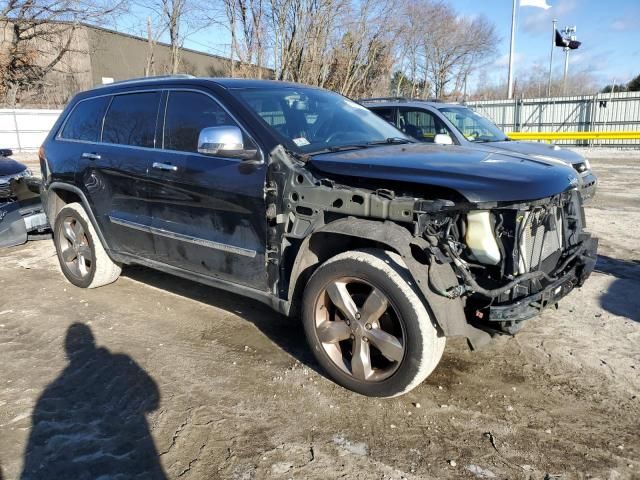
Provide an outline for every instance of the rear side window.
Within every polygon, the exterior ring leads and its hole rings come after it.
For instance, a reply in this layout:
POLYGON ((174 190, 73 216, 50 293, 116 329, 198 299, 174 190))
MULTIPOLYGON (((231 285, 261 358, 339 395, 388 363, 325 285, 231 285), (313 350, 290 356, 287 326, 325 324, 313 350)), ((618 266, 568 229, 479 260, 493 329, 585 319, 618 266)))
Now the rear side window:
POLYGON ((161 96, 160 92, 139 93, 118 95, 114 96, 105 118, 102 139, 106 143, 154 148, 154 141, 159 101, 161 96))
POLYGON ((93 142, 99 141, 102 122, 110 97, 97 97, 79 102, 72 111, 67 120, 60 135, 61 138, 73 140, 93 142))
POLYGON ((165 149, 189 152, 197 152, 197 143, 200 131, 205 128, 210 127, 236 125, 234 121, 218 103, 206 95, 200 93, 187 91, 171 91, 169 94, 165 119, 164 142, 165 149))
POLYGON ((395 125, 394 112, 393 108, 376 108, 371 110, 375 111, 374 112, 389 122, 395 125))

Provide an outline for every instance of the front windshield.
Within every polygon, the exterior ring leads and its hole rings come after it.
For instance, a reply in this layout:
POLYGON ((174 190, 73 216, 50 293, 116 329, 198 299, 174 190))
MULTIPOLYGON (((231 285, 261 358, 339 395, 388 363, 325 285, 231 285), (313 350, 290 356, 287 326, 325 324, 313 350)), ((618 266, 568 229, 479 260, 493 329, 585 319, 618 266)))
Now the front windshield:
POLYGON ((508 140, 508 137, 495 125, 488 119, 466 107, 447 107, 439 109, 462 134, 468 140, 474 142, 495 142, 508 140))
POLYGON ((281 88, 254 88, 240 89, 231 91, 252 110, 258 114, 281 138, 287 148, 304 153, 327 151, 351 146, 363 148, 374 144, 412 141, 408 137, 377 115, 360 105, 338 94, 320 89, 291 87, 281 88))

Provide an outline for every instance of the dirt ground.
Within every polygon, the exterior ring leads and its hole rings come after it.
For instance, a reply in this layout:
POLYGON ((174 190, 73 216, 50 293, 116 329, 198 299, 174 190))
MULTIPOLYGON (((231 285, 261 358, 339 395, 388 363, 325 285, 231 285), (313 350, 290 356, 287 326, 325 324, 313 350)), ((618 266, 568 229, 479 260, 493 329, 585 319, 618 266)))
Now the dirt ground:
POLYGON ((493 479, 640 479, 640 156, 595 150, 587 152, 601 180, 599 193, 586 210, 590 229, 602 239, 597 270, 586 285, 524 328, 516 337, 500 337, 486 350, 470 353, 463 340, 449 339, 441 364, 427 381, 406 396, 390 400, 369 399, 340 388, 319 373, 306 348, 301 325, 244 298, 142 268, 128 268, 115 284, 91 291, 74 288, 60 275, 51 241, 40 241, 0 252, 0 478, 95 479, 165 478, 204 479, 437 479, 446 478, 493 479), (42 468, 47 470, 30 476, 22 471, 42 468), (52 452, 63 458, 57 463, 49 461, 52 452))

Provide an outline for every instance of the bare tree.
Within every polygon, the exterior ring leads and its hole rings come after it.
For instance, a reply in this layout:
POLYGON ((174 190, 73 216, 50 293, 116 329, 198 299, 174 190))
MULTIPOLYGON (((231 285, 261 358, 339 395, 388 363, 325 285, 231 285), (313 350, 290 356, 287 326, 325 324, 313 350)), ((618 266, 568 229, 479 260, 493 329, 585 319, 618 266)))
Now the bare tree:
POLYGON ((70 57, 75 53, 83 53, 76 34, 82 23, 102 20, 122 8, 125 0, 8 0, 0 9, 0 93, 8 104, 14 104, 20 91, 42 84, 46 76, 66 63, 70 63, 70 57))
POLYGON ((460 97, 467 78, 495 55, 498 40, 494 25, 487 18, 482 16, 471 18, 461 16, 447 3, 435 0, 412 0, 405 3, 400 12, 401 26, 398 38, 398 51, 397 55, 399 68, 412 83, 412 92, 417 96, 426 96, 430 94, 436 97, 460 97), (419 85, 429 87, 430 91, 420 91, 419 85))
POLYGON ((347 96, 363 96, 384 78, 384 88, 388 89, 393 61, 392 53, 396 27, 393 21, 392 8, 391 2, 376 0, 363 0, 350 6, 351 13, 347 18, 352 19, 339 25, 341 31, 345 32, 340 40, 335 46, 332 53, 332 66, 331 77, 327 86, 347 96))
POLYGON ((263 66, 266 54, 265 29, 267 0, 223 0, 224 10, 226 16, 231 37, 231 76, 246 76, 262 78, 264 71, 263 66), (236 60, 239 64, 236 70, 236 60))
POLYGON ((148 0, 138 5, 145 8, 151 20, 152 29, 156 32, 156 41, 166 35, 168 40, 170 52, 168 65, 164 65, 166 73, 176 74, 181 70, 181 53, 185 40, 190 36, 211 25, 211 20, 207 14, 208 4, 203 4, 197 0, 148 0))
POLYGON ((180 66, 180 50, 183 45, 184 39, 185 17, 188 10, 187 0, 159 0, 159 5, 161 9, 161 17, 160 24, 162 29, 168 32, 170 48, 170 55, 169 72, 173 74, 178 73, 180 66))
MULTIPOLYGON (((514 97, 519 98, 537 98, 546 97, 548 77, 547 65, 534 64, 517 75, 514 84, 514 97)), ((597 93, 599 86, 597 80, 591 72, 585 71, 578 71, 573 74, 564 92, 562 77, 558 75, 553 78, 551 86, 552 97, 580 95, 590 95, 597 93)), ((506 79, 491 82, 488 78, 488 73, 485 69, 480 72, 480 77, 476 88, 470 97, 476 100, 484 100, 505 99, 506 85, 506 79)))
POLYGON ((154 30, 154 25, 150 16, 147 19, 147 42, 148 46, 147 55, 147 59, 145 69, 145 76, 151 76, 156 75, 155 54, 155 48, 159 39, 162 34, 162 30, 154 30))
POLYGON ((452 8, 442 3, 426 5, 430 14, 425 28, 423 45, 425 74, 433 86, 433 93, 436 97, 447 96, 447 86, 453 84, 453 91, 459 91, 463 78, 469 74, 478 64, 494 54, 497 38, 494 26, 484 17, 478 17, 471 19, 458 16, 452 8))

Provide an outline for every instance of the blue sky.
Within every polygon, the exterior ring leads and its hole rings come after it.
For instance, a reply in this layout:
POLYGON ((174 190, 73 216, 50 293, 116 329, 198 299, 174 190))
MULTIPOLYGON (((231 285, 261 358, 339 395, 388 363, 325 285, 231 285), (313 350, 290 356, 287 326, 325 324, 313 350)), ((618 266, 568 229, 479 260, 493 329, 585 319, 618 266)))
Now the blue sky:
MULTIPOLYGON (((577 25, 577 38, 584 43, 577 51, 571 52, 569 72, 588 71, 602 84, 627 82, 640 73, 640 0, 621 0, 613 1, 591 0, 546 0, 552 8, 545 10, 533 7, 520 7, 518 13, 516 40, 516 58, 515 73, 529 71, 538 64, 548 71, 551 38, 552 20, 557 18, 559 27, 577 25)), ((450 4, 464 15, 476 15, 483 13, 495 23, 501 38, 498 57, 490 69, 494 80, 506 79, 507 73, 512 4, 512 0, 450 0, 450 4)), ((564 59, 563 51, 558 47, 554 54, 554 73, 561 76, 564 59)))
MULTIPOLYGON (((558 26, 576 25, 578 39, 584 43, 578 51, 572 52, 570 58, 570 72, 589 71, 599 84, 605 85, 614 81, 618 84, 627 82, 640 73, 640 0, 546 0, 552 8, 545 10, 533 7, 518 7, 515 75, 521 74, 525 75, 535 68, 540 68, 547 72, 550 51, 552 20, 558 18, 558 26)), ((450 4, 462 15, 469 16, 484 14, 496 25, 500 39, 497 58, 486 68, 489 81, 506 83, 512 6, 512 0, 449 0, 450 4)), ((218 27, 205 30, 192 35, 185 43, 185 47, 222 55, 229 55, 229 40, 224 29, 218 27)), ((130 33, 146 36, 146 26, 142 20, 137 24, 131 22, 131 18, 124 17, 116 24, 116 28, 130 33)), ((554 75, 562 75, 563 53, 558 47, 554 54, 554 75)), ((145 18, 147 13, 136 8, 139 18, 145 18)))

